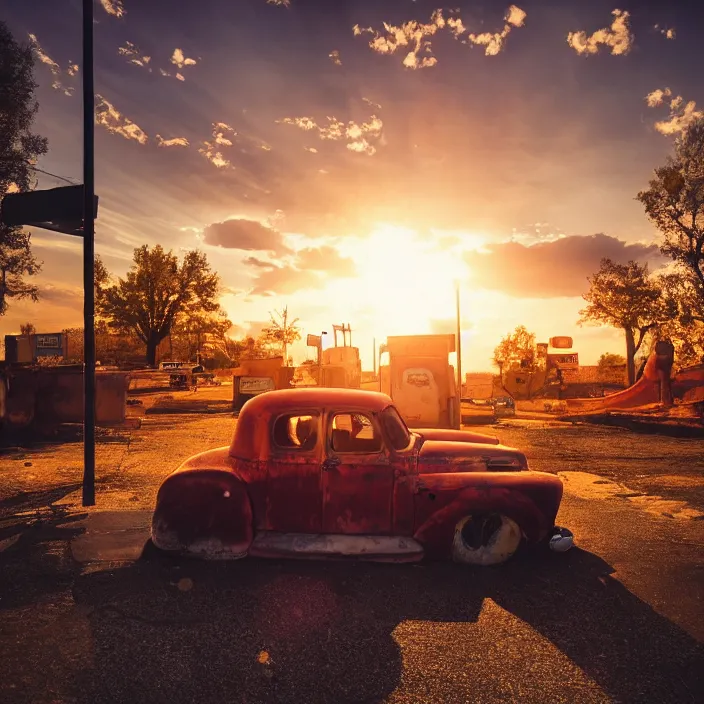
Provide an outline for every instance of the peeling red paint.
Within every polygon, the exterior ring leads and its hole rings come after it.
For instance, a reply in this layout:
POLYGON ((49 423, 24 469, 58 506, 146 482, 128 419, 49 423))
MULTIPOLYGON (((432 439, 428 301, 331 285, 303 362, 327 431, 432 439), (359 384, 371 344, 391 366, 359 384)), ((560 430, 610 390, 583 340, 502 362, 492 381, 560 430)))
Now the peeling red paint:
POLYGON ((414 431, 421 435, 425 440, 438 441, 444 441, 470 443, 489 444, 494 445, 499 444, 499 439, 495 437, 471 431, 448 429, 434 429, 422 428, 414 431))
POLYGON ((154 542, 160 547, 198 553, 210 549, 222 556, 238 556, 258 547, 256 536, 279 535, 274 546, 261 547, 262 554, 280 554, 289 534, 297 556, 302 556, 309 535, 314 556, 324 556, 337 545, 353 551, 355 545, 367 545, 362 536, 395 536, 416 545, 411 554, 397 556, 401 560, 416 559, 421 548, 426 557, 443 558, 450 556, 457 523, 471 514, 498 513, 515 521, 528 542, 543 540, 553 526, 562 495, 562 482, 557 476, 528 471, 524 453, 501 445, 492 437, 458 431, 423 431, 421 436, 389 423, 390 398, 379 393, 334 389, 307 389, 265 393, 246 403, 241 412, 232 445, 192 457, 164 481, 159 493, 153 524, 154 542), (360 433, 361 421, 353 434, 333 424, 333 417, 365 415, 367 439, 360 433), (305 422, 304 435, 280 437, 282 417, 288 428, 294 418, 299 429, 305 422))

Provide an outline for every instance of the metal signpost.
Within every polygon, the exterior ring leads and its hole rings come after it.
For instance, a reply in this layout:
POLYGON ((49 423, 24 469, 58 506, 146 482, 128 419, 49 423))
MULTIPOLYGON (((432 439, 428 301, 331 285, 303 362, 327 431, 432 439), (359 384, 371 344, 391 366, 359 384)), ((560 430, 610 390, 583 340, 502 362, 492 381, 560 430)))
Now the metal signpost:
POLYGON ((457 346, 457 389, 458 405, 462 396, 462 366, 461 357, 462 353, 461 344, 461 321, 460 298, 460 285, 457 281, 456 288, 456 302, 457 346))
POLYGON ((83 0, 83 130, 83 174, 84 178, 83 237, 84 242, 83 257, 84 301, 84 453, 83 506, 91 506, 95 504, 95 363, 94 298, 94 246, 95 238, 93 205, 95 197, 94 144, 94 74, 93 57, 94 9, 93 0, 83 0))

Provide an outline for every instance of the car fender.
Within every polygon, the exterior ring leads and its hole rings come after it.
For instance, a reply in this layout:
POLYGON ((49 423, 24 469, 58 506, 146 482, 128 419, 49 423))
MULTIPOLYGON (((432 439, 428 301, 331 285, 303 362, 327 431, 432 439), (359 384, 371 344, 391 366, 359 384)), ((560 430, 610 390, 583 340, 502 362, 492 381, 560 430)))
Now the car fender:
POLYGON ((200 467, 193 469, 183 467, 167 477, 159 490, 152 522, 152 540, 156 547, 166 551, 196 555, 208 559, 235 559, 246 555, 253 537, 253 520, 252 507, 246 484, 231 471, 200 467))
MULTIPOLYGON (((449 484, 457 484, 458 475, 429 475, 421 476, 416 501, 416 515, 423 518, 414 533, 414 538, 423 545, 427 555, 442 558, 449 557, 456 525, 463 518, 471 514, 482 513, 498 513, 506 516, 516 522, 528 542, 538 542, 546 537, 553 526, 562 495, 562 484, 558 477, 551 475, 534 475, 538 482, 523 484, 507 474, 501 476, 491 473, 486 480, 474 473, 472 483, 448 492, 443 490, 443 478, 447 478, 449 484), (431 512, 419 511, 419 502, 437 502, 438 509, 431 512)), ((525 477, 527 473, 519 473, 525 477)))

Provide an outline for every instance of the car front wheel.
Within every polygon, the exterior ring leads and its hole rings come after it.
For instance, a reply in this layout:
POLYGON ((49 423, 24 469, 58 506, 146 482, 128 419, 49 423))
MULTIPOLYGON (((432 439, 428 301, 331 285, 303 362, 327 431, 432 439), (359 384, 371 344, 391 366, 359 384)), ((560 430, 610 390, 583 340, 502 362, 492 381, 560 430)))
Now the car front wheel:
POLYGON ((521 530, 513 520, 501 514, 495 513, 488 514, 474 514, 461 519, 456 526, 453 541, 452 551, 453 561, 460 563, 488 566, 502 563, 509 559, 519 548, 522 538, 521 530))

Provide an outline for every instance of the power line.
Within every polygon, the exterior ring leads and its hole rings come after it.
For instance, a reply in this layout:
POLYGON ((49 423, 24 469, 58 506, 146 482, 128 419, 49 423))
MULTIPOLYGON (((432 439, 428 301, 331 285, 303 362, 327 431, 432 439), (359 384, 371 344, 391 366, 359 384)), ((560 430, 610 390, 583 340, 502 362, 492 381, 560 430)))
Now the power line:
POLYGON ((73 185, 80 185, 75 179, 71 179, 57 175, 47 171, 45 171, 34 166, 30 166, 31 169, 35 171, 58 179, 73 185))
MULTIPOLYGON (((70 179, 41 169, 35 166, 28 162, 25 162, 28 168, 32 170, 58 179, 73 185, 80 185, 80 182, 74 179, 70 179)), ((11 159, 0 159, 0 162, 11 162, 11 159)))

